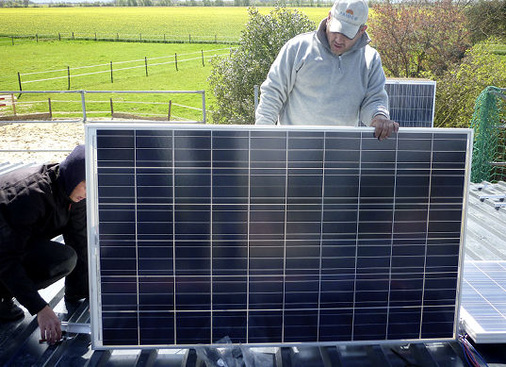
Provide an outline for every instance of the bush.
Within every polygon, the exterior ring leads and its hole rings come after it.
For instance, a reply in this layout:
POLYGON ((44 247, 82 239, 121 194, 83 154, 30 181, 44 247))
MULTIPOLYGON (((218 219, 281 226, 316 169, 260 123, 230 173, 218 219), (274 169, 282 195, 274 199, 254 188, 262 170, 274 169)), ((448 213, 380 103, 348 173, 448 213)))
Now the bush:
POLYGON ((497 40, 492 39, 485 42, 477 44, 470 49, 467 53, 461 64, 447 71, 444 76, 437 81, 435 122, 433 126, 440 127, 468 127, 473 114, 475 101, 481 92, 488 86, 493 86, 502 87, 506 86, 506 71, 504 57, 496 55, 493 51, 497 40))
MULTIPOLYGON (((212 111, 212 118, 214 123, 236 124, 253 124, 255 120, 254 112, 254 86, 259 85, 264 81, 271 65, 283 45, 290 39, 300 33, 315 30, 315 25, 307 16, 296 10, 289 10, 282 8, 276 8, 267 15, 260 15, 257 9, 251 8, 248 11, 249 19, 242 34, 239 47, 227 57, 216 57, 211 62, 212 70, 208 81, 216 98, 216 102, 212 111)), ((322 14, 322 19, 326 16, 322 14)))

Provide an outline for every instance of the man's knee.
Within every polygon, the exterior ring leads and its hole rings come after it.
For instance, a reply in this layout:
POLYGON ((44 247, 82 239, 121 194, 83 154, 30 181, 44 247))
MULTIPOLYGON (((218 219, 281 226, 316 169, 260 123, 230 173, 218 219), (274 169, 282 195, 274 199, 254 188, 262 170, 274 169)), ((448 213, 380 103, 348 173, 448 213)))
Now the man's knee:
POLYGON ((24 257, 23 265, 29 276, 39 288, 44 288, 71 273, 76 265, 77 257, 75 250, 68 246, 55 242, 49 241, 32 246, 31 251, 24 257))
POLYGON ((60 249, 61 253, 55 260, 59 260, 59 263, 55 263, 53 267, 50 269, 50 276, 53 277, 53 276, 64 277, 71 273, 75 267, 77 262, 77 255, 74 249, 69 246, 61 245, 60 249))

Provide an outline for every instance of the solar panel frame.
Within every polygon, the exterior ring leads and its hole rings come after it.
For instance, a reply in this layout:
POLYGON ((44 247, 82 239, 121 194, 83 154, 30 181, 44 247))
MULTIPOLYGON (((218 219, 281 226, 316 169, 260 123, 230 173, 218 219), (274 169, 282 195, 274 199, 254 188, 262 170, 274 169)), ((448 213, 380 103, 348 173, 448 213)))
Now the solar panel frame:
MULTIPOLYGON (((108 320, 103 317, 104 314, 103 305, 107 305, 107 302, 103 303, 103 289, 106 285, 110 290, 116 287, 137 288, 137 333, 139 333, 141 327, 139 323, 141 322, 146 325, 146 330, 152 328, 154 335, 161 330, 165 324, 167 330, 171 328, 170 325, 177 325, 174 327, 174 338, 172 341, 176 340, 176 328, 188 328, 188 330, 195 328, 192 317, 178 317, 183 315, 179 314, 176 321, 174 318, 161 319, 155 317, 157 315, 155 310, 146 311, 146 317, 141 321, 139 321, 141 309, 139 307, 139 287, 149 287, 151 285, 142 283, 141 285, 138 281, 133 283, 114 283, 115 277, 110 277, 111 284, 104 284, 101 282, 101 250, 99 226, 100 225, 100 215, 98 209, 99 188, 98 182, 101 175, 98 175, 98 168, 97 168, 97 133, 103 130, 118 131, 118 130, 126 130, 126 131, 182 131, 182 135, 185 131, 204 133, 208 131, 243 135, 246 131, 249 135, 251 132, 261 133, 261 132, 300 135, 301 138, 290 142, 290 144, 297 144, 293 147, 295 151, 299 149, 301 153, 297 160, 293 161, 293 166, 291 168, 295 174, 294 177, 290 177, 297 183, 297 172, 312 182, 314 186, 322 185, 313 177, 314 170, 323 169, 319 162, 318 154, 318 147, 312 151, 309 149, 310 154, 306 151, 309 143, 309 148, 311 148, 311 139, 307 139, 308 134, 337 134, 337 136, 344 133, 358 134, 372 138, 373 130, 371 128, 340 128, 340 127, 258 127, 258 126, 209 126, 209 125, 152 125, 152 124, 110 124, 110 123, 91 123, 86 126, 86 144, 87 148, 88 228, 89 228, 90 284, 94 285, 91 288, 91 307, 90 307, 92 321, 92 341, 95 349, 111 349, 111 348, 151 348, 177 347, 177 348, 194 346, 196 344, 218 345, 215 338, 211 340, 208 338, 208 343, 198 338, 194 340, 190 338, 182 343, 177 342, 176 344, 168 342, 162 344, 156 342, 153 343, 140 343, 139 341, 137 344, 119 344, 112 345, 104 343, 104 323, 113 323, 116 325, 123 321, 124 325, 128 326, 130 321, 128 318, 122 319, 118 317, 108 320), (308 170, 305 175, 300 164, 308 170), (309 162, 309 168, 306 165, 309 162)), ((251 330, 244 331, 250 335, 247 335, 248 344, 273 346, 273 345, 299 345, 301 342, 307 345, 332 345, 339 341, 340 343, 371 343, 391 342, 398 339, 382 339, 380 335, 378 338, 342 340, 320 338, 317 342, 308 337, 308 340, 299 339, 292 339, 290 332, 300 329, 301 326, 296 323, 302 318, 308 319, 307 324, 309 328, 305 331, 311 332, 311 320, 316 320, 316 327, 321 327, 318 332, 330 328, 324 321, 335 320, 344 317, 349 319, 350 309, 334 310, 317 309, 318 314, 308 314, 307 309, 304 307, 290 309, 282 307, 281 309, 288 317, 280 319, 281 315, 276 312, 266 313, 260 307, 258 313, 258 319, 250 318, 250 320, 263 322, 263 326, 257 329, 268 330, 270 325, 270 321, 293 322, 293 327, 283 327, 282 334, 279 342, 265 341, 260 335, 251 335, 251 330)), ((458 269, 460 269, 461 259, 462 258, 463 239, 462 234, 465 226, 466 200, 465 199, 467 197, 471 149, 470 148, 472 140, 472 131, 468 129, 425 129, 425 128, 409 128, 409 129, 401 129, 400 136, 403 134, 442 134, 444 136, 461 135, 466 137, 466 150, 464 158, 461 154, 458 158, 464 160, 462 193, 463 203, 462 200, 460 202, 456 198, 454 204, 461 207, 460 229, 458 245, 458 269)), ((190 169, 197 173, 195 178, 190 175, 188 178, 183 175, 180 177, 183 180, 179 186, 184 194, 185 200, 189 200, 189 203, 180 203, 182 205, 196 204, 198 201, 198 196, 192 196, 198 192, 192 189, 185 193, 185 191, 189 187, 199 187, 199 182, 192 182, 192 179, 199 180, 198 175, 206 166, 202 167, 203 162, 206 161, 197 153, 201 153, 209 148, 207 146, 188 146, 196 152, 196 157, 201 157, 195 160, 194 157, 185 156, 185 153, 181 153, 180 160, 188 163, 189 161, 191 166, 190 169)), ((250 141, 248 144, 248 175, 251 173, 266 168, 262 164, 269 162, 268 168, 271 172, 276 172, 277 168, 276 158, 270 154, 267 156, 260 151, 257 157, 252 157, 250 141), (254 165, 258 163, 258 168, 254 165)), ((455 290, 455 296, 451 307, 447 307, 447 315, 453 316, 451 335, 445 335, 445 337, 428 338, 432 341, 454 340, 456 336, 456 330, 458 323, 458 304, 460 302, 460 270, 456 274, 457 286, 455 290)), ((372 317, 376 317, 373 307, 358 308, 354 306, 351 310, 353 320, 365 320, 365 323, 353 323, 357 330, 372 328, 368 321, 372 317)), ((314 281, 305 285, 297 284, 297 282, 291 283, 285 281, 277 284, 286 290, 286 287, 295 286, 293 289, 292 298, 296 300, 298 292, 306 292, 307 289, 301 289, 296 287, 303 286, 309 287, 311 283, 317 284, 318 287, 331 286, 333 282, 331 280, 339 280, 339 274, 334 275, 334 278, 331 277, 328 278, 329 281, 326 282, 321 281, 321 274, 318 275, 318 282, 314 276, 314 281)), ((373 207, 380 203, 374 201, 374 188, 379 177, 380 182, 384 179, 387 183, 389 174, 377 176, 377 170, 372 163, 363 162, 366 168, 371 170, 372 175, 367 180, 372 189, 371 193, 368 194, 370 202, 367 204, 373 207)), ((131 173, 128 166, 121 167, 121 165, 114 168, 119 177, 116 177, 112 181, 113 190, 120 193, 122 189, 128 191, 128 184, 126 189, 124 187, 116 187, 118 183, 124 183, 125 178, 130 185, 131 173)), ((371 280, 376 280, 375 277, 370 277, 368 282, 366 273, 363 274, 364 281, 358 283, 355 272, 355 287, 365 287, 362 289, 362 294, 365 298, 361 301, 360 293, 354 292, 353 297, 354 297, 355 306, 357 302, 364 302, 367 306, 368 302, 378 302, 374 299, 367 299, 368 286, 371 284, 371 280)), ((225 308, 212 312, 216 316, 216 322, 221 321, 220 317, 229 313, 225 319, 238 321, 243 316, 240 309, 235 311, 233 308, 225 308)), ((344 166, 338 165, 332 169, 346 169, 349 170, 354 167, 349 167, 350 162, 353 162, 353 158, 348 157, 347 154, 353 154, 353 151, 350 152, 350 147, 345 144, 353 143, 350 141, 344 141, 344 145, 339 147, 342 149, 338 151, 346 157, 342 163, 344 166)), ((253 273, 250 273, 252 270, 257 272, 254 275, 260 279, 267 275, 272 277, 272 274, 262 274, 265 269, 262 268, 265 260, 269 260, 262 251, 258 253, 259 259, 262 261, 258 262, 258 268, 255 267, 248 268, 248 277, 251 277, 253 273)), ((254 214, 263 217, 261 221, 265 224, 267 222, 277 225, 280 225, 274 219, 281 214, 269 210, 267 212, 261 212, 254 214)), ((190 298, 186 306, 190 308, 187 315, 197 315, 204 319, 209 318, 211 323, 214 319, 211 319, 209 312, 205 312, 206 310, 190 309, 192 305, 191 294, 188 294, 190 298)), ((250 186, 251 180, 257 180, 258 182, 265 182, 265 178, 269 184, 267 185, 275 188, 277 183, 279 186, 281 183, 274 178, 267 176, 262 176, 260 171, 258 177, 248 176, 250 186)), ((297 209, 297 205, 306 205, 307 206, 315 205, 314 199, 310 195, 306 197, 298 197, 295 195, 295 201, 289 205, 293 205, 294 209, 297 209), (297 200, 303 200, 299 203, 297 200)), ((409 312, 409 307, 398 307, 397 311, 400 320, 409 320, 414 317, 420 317, 409 312)), ((198 290, 199 284, 191 281, 191 276, 189 274, 180 273, 180 279, 185 279, 187 281, 179 284, 181 288, 196 286, 198 290)), ((451 152, 448 147, 444 147, 444 142, 439 142, 442 151, 437 154, 448 156, 445 159, 448 162, 439 168, 445 169, 444 165, 451 165, 451 152)), ((177 285, 163 282, 157 283, 156 274, 146 274, 146 277, 152 276, 157 287, 163 286, 176 287, 177 285)), ((294 226, 302 225, 295 220, 300 217, 305 210, 296 210, 289 215, 294 215, 294 223, 290 224, 294 226)), ((283 255, 283 261, 286 261, 286 251, 301 251, 301 249, 294 245, 293 248, 286 248, 286 238, 282 250, 285 251, 285 255, 283 255)), ((392 144, 397 144, 398 138, 392 138, 378 144, 383 144, 378 146, 392 146, 392 144)), ((385 154, 388 155, 389 153, 374 151, 374 149, 368 153, 368 157, 374 162, 375 156, 385 154)), ((275 206, 277 200, 275 194, 274 197, 264 197, 262 200, 267 200, 269 205, 275 206)), ((299 184, 293 186, 295 190, 307 186, 307 181, 302 180, 299 184)), ((112 209, 119 213, 118 208, 124 206, 128 207, 131 203, 127 202, 128 200, 121 202, 121 205, 112 209)), ((138 265, 131 261, 128 265, 128 258, 125 260, 125 268, 138 267, 138 265)), ((166 307, 173 306, 177 296, 173 295, 173 302, 172 304, 169 296, 166 300, 166 307)), ((428 313, 424 317, 433 317, 435 321, 442 313, 428 313)), ((262 231, 257 234, 253 231, 249 234, 248 241, 256 241, 251 235, 259 235, 261 239, 262 231)), ((320 241, 325 240, 325 230, 322 235, 323 225, 321 221, 320 226, 320 241)), ((386 172, 392 173, 391 167, 380 165, 380 169, 386 170, 386 172)), ((247 282, 249 287, 256 287, 258 284, 267 284, 267 283, 247 282)), ((377 147, 374 142, 376 140, 367 138, 367 144, 372 144, 371 147, 377 147)), ((347 190, 353 190, 353 185, 345 182, 343 183, 347 190)), ((257 144, 261 151, 262 145, 266 143, 260 139, 254 143, 257 144)), ((452 182, 441 182, 441 187, 451 187, 452 182)), ((308 238, 304 235, 301 238, 294 238, 294 241, 308 241, 308 238)), ((127 146, 113 148, 110 153, 114 154, 114 150, 129 149, 127 146)), ((233 287, 238 285, 233 282, 225 283, 225 289, 228 289, 227 286, 233 287)), ((304 221, 303 224, 314 229, 314 223, 304 221)), ((241 160, 232 164, 240 166, 245 163, 244 155, 241 163, 241 160)), ((420 337, 404 338, 401 340, 420 340, 420 337)), ((249 203, 249 205, 258 205, 260 209, 264 203, 249 203)), ((222 158, 225 162, 227 161, 227 154, 223 152, 222 158)), ((367 256, 364 257, 364 269, 367 268, 367 256)), ((120 262, 117 259, 111 263, 114 263, 114 266, 119 266, 120 262)), ((230 208, 230 203, 222 203, 226 212, 228 204, 230 208)), ((247 297, 255 296, 256 295, 248 290, 247 297)), ((192 264, 194 270, 199 269, 199 265, 192 264)), ((346 284, 346 278, 341 278, 341 284, 346 284)), ((240 331, 243 325, 239 324, 235 329, 240 331)), ((221 270, 235 271, 233 268, 227 270, 224 265, 221 270)), ((128 251, 126 246, 122 246, 121 251, 128 251)), ((387 270, 385 274, 392 274, 391 268, 387 270)), ((425 172, 426 170, 424 167, 415 168, 425 172)), ((361 248, 361 251, 368 251, 367 246, 361 248)), ((167 278, 159 277, 158 280, 167 281, 167 278)), ((399 328, 405 328, 405 324, 398 324, 399 328)), ((288 215, 285 210, 280 211, 285 216, 288 215)), ((236 207, 242 204, 237 202, 233 203, 236 207)), ((410 142, 416 145, 416 139, 413 139, 410 142)), ((276 287, 276 283, 269 283, 270 286, 276 287)), ((291 274, 280 274, 285 278, 291 274)), ((128 328, 122 329, 122 333, 126 333, 128 328)), ((142 215, 150 215, 150 212, 141 213, 142 215)), ((198 211, 193 213, 193 215, 201 215, 198 211)), ((350 241, 357 240, 359 231, 357 231, 356 238, 350 241)), ((118 315, 125 316, 127 314, 119 312, 118 315)), ((285 204, 289 195, 285 194, 285 204)), ((434 266, 444 266, 444 264, 434 264, 434 266)), ((411 184, 406 176, 408 187, 411 184)), ((435 153, 433 149, 430 152, 431 156, 435 153)), ((405 145, 403 149, 407 149, 407 143, 403 143, 405 145)), ((285 149, 285 157, 288 153, 284 147, 281 150, 285 149)), ((248 267, 253 262, 246 262, 248 267)), ((211 215, 220 215, 224 213, 216 213, 211 215)), ((240 213, 238 215, 238 222, 240 223, 240 213)), ((288 225, 285 219, 283 226, 288 225)), ((119 277, 124 277, 125 274, 120 274, 119 277)), ((405 161, 409 161, 409 154, 405 161)), ((127 211, 125 215, 132 215, 127 211)), ((136 179, 143 176, 134 176, 136 179)), ((318 141, 318 139, 314 139, 313 143, 318 141)), ((285 158, 285 170, 287 162, 285 158)), ((203 223, 197 223, 197 227, 203 223)), ((289 269, 285 263, 285 269, 289 269)), ((211 255, 209 261, 213 260, 211 255)), ((162 150, 167 147, 160 147, 162 150)), ((285 180, 288 180, 288 176, 285 177, 285 180)), ((184 251, 184 248, 177 251, 184 251)), ((156 259, 163 262, 163 259, 156 259)), ((283 296, 287 294, 283 291, 283 296)), ((244 341, 239 341, 242 345, 244 341)), ((403 162, 397 162, 402 165, 403 162)), ((144 203, 148 205, 153 203, 144 203)), ((216 167, 217 170, 222 168, 216 167)), ((439 192, 438 195, 444 194, 439 192)), ((318 293, 320 298, 321 292, 318 293)), ((171 190, 175 190, 174 186, 171 190)), ((368 214, 364 211, 364 215, 368 214)), ((322 260, 320 255, 320 263, 322 260)), ((156 336, 152 336, 156 340, 156 336)), ((329 186, 329 191, 332 188, 329 186)), ((329 251, 332 251, 330 246, 329 251)), ((227 274, 223 275, 226 278, 227 274)), ((437 300, 432 301, 437 303, 437 300)), ((434 170, 431 168, 430 172, 434 170)), ((384 225, 379 224, 380 227, 384 225)), ((271 250, 276 251, 275 248, 271 250)), ((307 250, 303 248, 302 251, 307 250)), ((156 295, 163 295, 160 293, 156 295)), ((330 205, 336 205, 331 203, 330 205)), ((229 281, 231 278, 227 278, 229 281)))

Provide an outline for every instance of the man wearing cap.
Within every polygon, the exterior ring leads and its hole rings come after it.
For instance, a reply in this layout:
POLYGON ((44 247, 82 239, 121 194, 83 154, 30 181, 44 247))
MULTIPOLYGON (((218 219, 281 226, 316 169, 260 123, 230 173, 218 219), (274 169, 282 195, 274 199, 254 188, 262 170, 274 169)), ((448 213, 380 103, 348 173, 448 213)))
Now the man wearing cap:
POLYGON ((84 145, 78 145, 64 161, 59 164, 47 164, 23 168, 0 176, 0 322, 14 321, 23 318, 24 313, 13 301, 13 297, 33 315, 37 313, 37 319, 41 332, 41 337, 52 344, 61 338, 61 325, 60 320, 44 299, 39 295, 38 290, 44 288, 65 277, 65 301, 74 302, 88 296, 86 215, 85 150, 84 145), (63 235, 65 245, 51 240, 58 235, 63 235))
POLYGON ((320 24, 318 30, 296 36, 285 44, 272 65, 265 81, 261 87, 261 98, 256 113, 256 124, 317 125, 359 126, 361 123, 375 128, 375 136, 379 139, 386 138, 398 130, 399 125, 389 119, 388 97, 384 88, 385 78, 380 57, 376 50, 368 45, 371 41, 366 32, 367 27, 368 7, 364 0, 336 0, 328 15, 320 24))

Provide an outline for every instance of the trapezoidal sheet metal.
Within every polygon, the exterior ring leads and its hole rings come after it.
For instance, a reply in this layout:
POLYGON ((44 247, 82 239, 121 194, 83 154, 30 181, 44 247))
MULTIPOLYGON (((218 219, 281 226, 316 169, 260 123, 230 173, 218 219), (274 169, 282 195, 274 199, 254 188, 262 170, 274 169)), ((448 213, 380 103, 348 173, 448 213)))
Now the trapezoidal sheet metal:
POLYGON ((295 128, 245 126, 103 125, 87 124, 88 183, 93 345, 98 348, 193 346, 197 344, 219 344, 226 336, 234 343, 264 345, 411 340, 441 340, 456 339, 463 228, 472 132, 468 130, 405 129, 386 141, 375 140, 371 128, 295 128))

